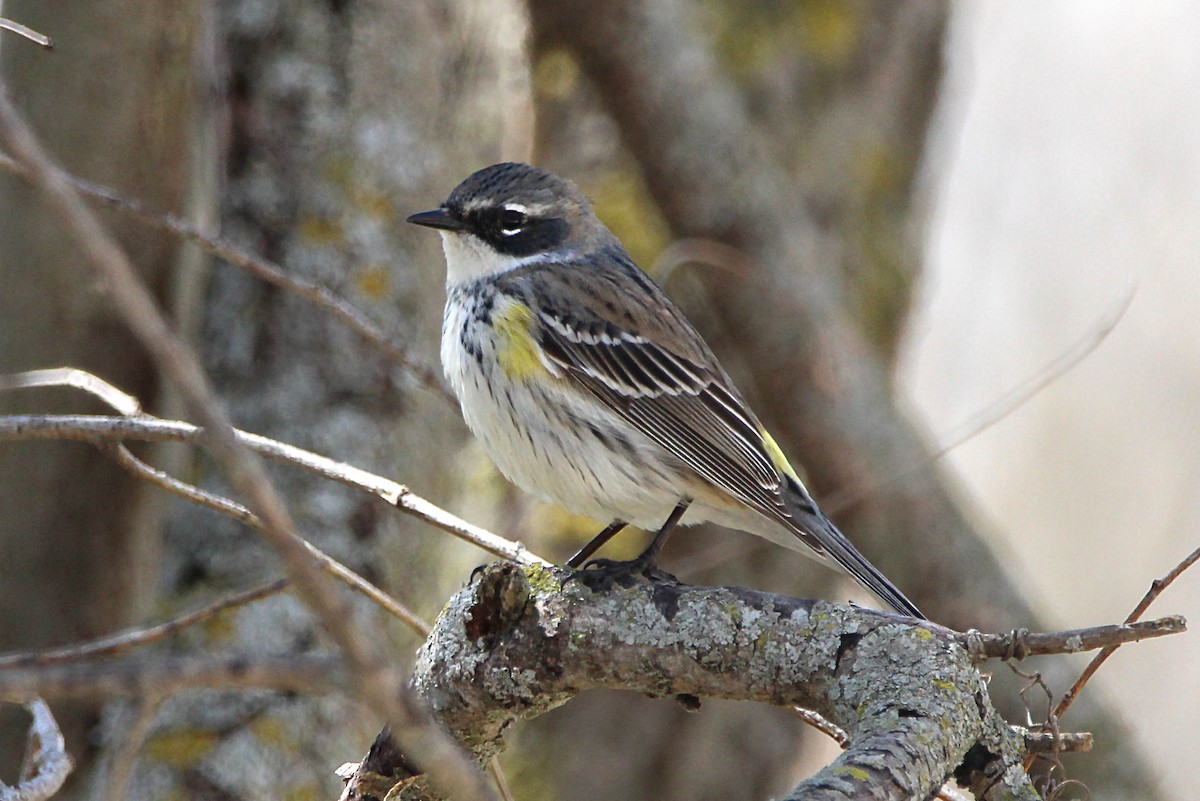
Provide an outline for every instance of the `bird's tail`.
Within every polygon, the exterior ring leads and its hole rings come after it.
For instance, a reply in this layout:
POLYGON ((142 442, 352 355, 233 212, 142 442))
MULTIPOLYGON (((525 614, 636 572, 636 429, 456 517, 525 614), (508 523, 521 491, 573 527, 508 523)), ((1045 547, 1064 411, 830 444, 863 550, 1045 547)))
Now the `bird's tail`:
POLYGON ((807 541, 816 540, 825 556, 835 562, 860 584, 897 612, 922 620, 927 619, 913 603, 885 576, 864 557, 855 547, 815 505, 803 487, 789 478, 784 495, 791 518, 790 523, 796 530, 797 535, 807 541))

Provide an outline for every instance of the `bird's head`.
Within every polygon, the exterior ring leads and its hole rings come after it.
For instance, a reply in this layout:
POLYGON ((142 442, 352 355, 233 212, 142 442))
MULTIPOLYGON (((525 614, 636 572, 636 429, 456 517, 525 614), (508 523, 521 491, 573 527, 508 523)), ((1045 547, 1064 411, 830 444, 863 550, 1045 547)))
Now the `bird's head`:
POLYGON ((524 264, 586 253, 611 235, 592 211, 585 197, 574 184, 548 171, 525 164, 509 162, 493 165, 475 172, 455 187, 440 208, 408 216, 407 222, 436 229, 441 233, 448 266, 447 284, 454 284, 505 271, 524 264))

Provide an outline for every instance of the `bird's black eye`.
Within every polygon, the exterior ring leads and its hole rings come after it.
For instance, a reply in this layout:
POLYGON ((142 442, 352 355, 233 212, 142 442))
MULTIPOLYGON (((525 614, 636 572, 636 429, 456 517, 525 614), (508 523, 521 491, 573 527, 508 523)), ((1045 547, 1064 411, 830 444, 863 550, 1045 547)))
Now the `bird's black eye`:
POLYGON ((500 230, 502 234, 510 236, 520 232, 524 228, 528 221, 527 213, 521 209, 513 207, 506 207, 501 211, 500 218, 500 230))

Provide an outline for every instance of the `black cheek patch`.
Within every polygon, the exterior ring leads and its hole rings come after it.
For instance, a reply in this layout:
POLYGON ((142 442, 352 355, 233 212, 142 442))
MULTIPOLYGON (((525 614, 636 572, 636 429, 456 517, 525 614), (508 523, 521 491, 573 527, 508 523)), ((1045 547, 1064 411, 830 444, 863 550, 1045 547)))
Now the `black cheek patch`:
POLYGON ((569 230, 566 221, 560 218, 530 220, 519 232, 506 236, 497 229, 489 230, 484 237, 498 252, 515 257, 523 257, 557 248, 567 237, 569 230))

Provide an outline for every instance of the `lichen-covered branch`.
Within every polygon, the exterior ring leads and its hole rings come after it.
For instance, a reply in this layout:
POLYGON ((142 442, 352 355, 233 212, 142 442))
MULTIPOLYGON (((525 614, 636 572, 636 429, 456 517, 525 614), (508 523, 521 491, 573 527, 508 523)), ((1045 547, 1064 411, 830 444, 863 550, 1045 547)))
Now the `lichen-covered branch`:
MULTIPOLYGON (((504 733, 516 720, 541 715, 589 688, 622 688, 661 697, 682 696, 747 700, 812 708, 847 731, 853 742, 833 763, 800 785, 790 798, 926 798, 951 775, 982 788, 998 780, 1012 798, 1037 798, 1020 764, 1021 742, 992 708, 983 681, 965 649, 929 627, 901 617, 852 607, 797 599, 740 589, 681 585, 669 578, 629 580, 596 592, 561 571, 499 562, 484 569, 448 603, 418 658, 411 685, 446 729, 480 760, 500 750, 504 733)), ((429 798, 384 738, 374 749, 376 759, 364 761, 364 782, 408 781, 402 797, 429 798)), ((349 787, 364 791, 353 776, 349 787)))

